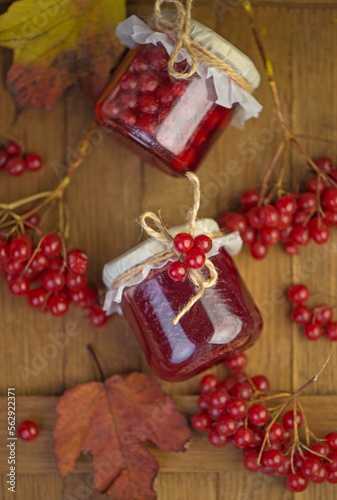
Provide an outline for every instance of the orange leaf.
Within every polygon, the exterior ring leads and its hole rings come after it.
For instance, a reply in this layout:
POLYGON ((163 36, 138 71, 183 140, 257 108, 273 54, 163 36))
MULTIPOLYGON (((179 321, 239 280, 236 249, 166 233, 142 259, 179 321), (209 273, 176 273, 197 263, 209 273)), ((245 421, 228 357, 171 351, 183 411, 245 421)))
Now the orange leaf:
POLYGON ((44 0, 43 2, 34 0, 17 0, 11 5, 6 13, 0 16, 0 45, 14 50, 14 59, 13 64, 7 76, 7 85, 14 95, 19 111, 44 107, 49 110, 64 91, 71 85, 79 85, 90 98, 95 100, 106 85, 111 70, 116 64, 123 49, 115 35, 116 24, 123 20, 126 14, 125 0, 44 0))
POLYGON ((152 486, 159 469, 159 465, 156 459, 142 444, 146 441, 150 441, 164 451, 185 451, 191 436, 184 417, 178 412, 174 400, 164 392, 156 380, 140 372, 124 376, 114 375, 103 383, 95 382, 79 385, 65 392, 58 402, 56 410, 59 415, 54 432, 55 442, 54 450, 57 458, 58 469, 61 477, 65 477, 76 468, 76 460, 81 453, 92 453, 94 481, 97 490, 102 493, 107 493, 115 500, 151 500, 157 498, 152 486))

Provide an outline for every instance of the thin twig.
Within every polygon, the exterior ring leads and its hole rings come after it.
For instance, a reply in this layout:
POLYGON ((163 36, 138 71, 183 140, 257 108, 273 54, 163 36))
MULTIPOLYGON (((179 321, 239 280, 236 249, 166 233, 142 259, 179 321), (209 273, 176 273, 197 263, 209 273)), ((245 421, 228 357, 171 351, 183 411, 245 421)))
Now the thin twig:
POLYGON ((301 134, 295 134, 294 132, 293 136, 304 139, 312 140, 316 140, 322 142, 328 143, 330 144, 337 145, 337 141, 324 138, 323 138, 316 136, 301 134))
MULTIPOLYGON (((327 359, 319 371, 307 382, 299 389, 295 392, 283 403, 278 411, 266 428, 263 443, 262 443, 257 462, 259 465, 267 442, 269 438, 270 430, 272 426, 276 421, 286 407, 294 400, 294 425, 295 433, 296 434, 297 425, 297 421, 296 417, 295 412, 297 412, 296 403, 297 398, 310 386, 317 381, 319 377, 329 362, 332 354, 332 350, 331 350, 327 359)), ((298 442, 298 433, 297 436, 295 435, 295 444, 298 442)))
POLYGON ((250 25, 252 31, 261 56, 263 61, 264 65, 266 71, 276 107, 278 116, 283 129, 286 136, 291 136, 288 128, 285 122, 284 116, 282 111, 277 87, 274 73, 272 64, 269 58, 261 38, 259 30, 252 10, 252 6, 250 0, 243 0, 242 5, 247 14, 249 19, 250 25))
POLYGON ((282 141, 279 146, 271 162, 266 170, 265 174, 262 181, 262 184, 258 206, 260 206, 263 204, 265 195, 267 190, 268 184, 269 179, 283 152, 285 147, 285 141, 282 141))
MULTIPOLYGON (((83 139, 80 145, 77 158, 69 167, 67 174, 62 178, 55 190, 42 192, 8 204, 0 203, 0 209, 4 211, 1 215, 1 229, 13 226, 7 235, 8 236, 14 233, 18 228, 24 233, 24 226, 23 221, 41 210, 55 200, 62 200, 64 193, 70 182, 72 177, 83 161, 90 144, 90 132, 96 124, 93 121, 88 132, 83 139), (18 214, 14 211, 24 205, 33 203, 35 201, 40 201, 40 203, 23 214, 18 214), (15 220, 5 222, 8 215, 9 215, 15 220)), ((66 217, 69 222, 69 217, 64 212, 64 208, 61 201, 59 203, 59 224, 61 225, 60 230, 65 231, 66 229, 66 217)))
MULTIPOLYGON (((305 158, 312 170, 313 170, 332 186, 337 187, 337 183, 332 180, 326 173, 322 171, 298 141, 297 138, 304 138, 317 139, 326 142, 336 144, 336 142, 315 137, 291 133, 285 121, 284 115, 281 107, 279 95, 272 64, 269 58, 261 37, 253 12, 251 2, 248 0, 242 0, 242 6, 247 14, 252 32, 254 37, 263 62, 272 94, 276 107, 278 117, 284 132, 285 140, 291 142, 305 158)), ((277 162, 280 152, 280 146, 275 155, 276 161, 273 160, 271 165, 267 168, 263 182, 258 206, 261 206, 265 202, 264 198, 267 186, 267 182, 277 162)), ((269 201, 274 194, 273 190, 268 199, 269 201)), ((283 177, 282 166, 280 177, 283 177)))
MULTIPOLYGON (((51 195, 53 191, 46 191, 48 192, 43 192, 30 196, 9 204, 0 204, 0 209, 2 209, 6 211, 10 211, 20 207, 24 205, 40 199, 45 198, 51 195)), ((25 214, 21 216, 24 218, 28 216, 25 214)))

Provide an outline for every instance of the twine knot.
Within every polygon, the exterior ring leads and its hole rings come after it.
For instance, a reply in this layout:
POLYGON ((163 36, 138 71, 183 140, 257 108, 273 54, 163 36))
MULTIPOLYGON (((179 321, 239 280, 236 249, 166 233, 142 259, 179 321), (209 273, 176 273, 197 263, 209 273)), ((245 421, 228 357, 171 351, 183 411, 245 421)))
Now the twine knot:
MULTIPOLYGON (((172 236, 167 229, 162 219, 160 210, 157 214, 150 212, 145 212, 139 218, 139 223, 147 235, 159 241, 165 245, 165 249, 142 263, 132 268, 121 275, 112 283, 110 289, 114 289, 126 284, 130 279, 136 276, 143 270, 145 266, 150 266, 174 258, 180 259, 180 253, 175 249, 172 236), (148 224, 147 220, 150 220, 154 227, 148 224)), ((199 290, 188 302, 175 318, 172 323, 176 325, 180 320, 193 306, 203 295, 206 289, 213 287, 216 283, 218 278, 218 274, 212 262, 207 257, 204 266, 208 271, 208 278, 202 270, 189 269, 188 274, 189 278, 199 290)), ((192 173, 187 173, 186 175, 191 183, 193 190, 193 204, 187 216, 188 231, 194 239, 196 220, 200 205, 200 185, 198 177, 192 173)), ((223 236, 223 233, 214 233, 206 235, 212 238, 223 236)))
POLYGON ((252 93, 253 89, 249 82, 232 67, 201 44, 190 38, 191 24, 191 15, 193 0, 186 0, 186 9, 182 0, 156 0, 154 10, 154 15, 156 27, 161 31, 165 33, 176 41, 176 46, 169 59, 168 68, 169 74, 174 77, 180 79, 187 79, 192 76, 197 72, 198 62, 204 63, 220 70, 225 73, 249 93, 252 93), (184 71, 180 72, 175 70, 176 60, 182 48, 186 51, 191 61, 191 66, 184 71), (175 8, 176 13, 173 17, 162 9, 165 3, 175 8))

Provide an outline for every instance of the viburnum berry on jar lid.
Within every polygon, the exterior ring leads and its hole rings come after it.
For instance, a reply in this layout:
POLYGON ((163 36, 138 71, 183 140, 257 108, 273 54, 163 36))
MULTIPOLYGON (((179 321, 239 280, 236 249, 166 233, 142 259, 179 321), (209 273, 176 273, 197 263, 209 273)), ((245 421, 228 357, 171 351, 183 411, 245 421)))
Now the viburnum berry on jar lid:
POLYGON ((232 352, 248 348, 258 339, 262 328, 262 319, 231 258, 241 250, 242 242, 238 232, 225 235, 220 232, 217 223, 212 219, 194 220, 192 232, 191 223, 168 230, 163 225, 160 233, 161 218, 147 211, 139 220, 143 227, 151 237, 122 256, 105 265, 102 278, 109 290, 106 295, 104 308, 108 315, 118 311, 123 314, 136 334, 151 367, 158 376, 169 381, 184 380, 216 363, 223 361, 232 352), (187 233, 193 234, 193 238, 197 243, 197 249, 181 244, 187 233), (203 245, 205 252, 200 248, 199 234, 211 238, 211 245, 203 245), (156 224, 157 230, 145 224, 145 219, 150 219, 156 224), (179 268, 170 269, 173 264, 181 263, 179 268), (200 266, 198 258, 204 254, 200 266))
MULTIPOLYGON (((118 25, 116 32, 122 43, 132 50, 128 54, 118 69, 96 105, 96 114, 99 122, 117 132, 121 141, 145 160, 171 175, 182 176, 188 171, 195 171, 215 140, 230 122, 242 128, 247 119, 258 116, 262 107, 250 93, 260 84, 260 75, 250 59, 232 45, 217 34, 196 21, 191 20, 190 39, 201 47, 213 54, 215 60, 225 63, 228 68, 228 73, 214 65, 197 61, 195 74, 188 78, 174 78, 169 73, 169 60, 176 46, 176 41, 166 33, 155 31, 136 16, 132 16, 118 25)), ((174 69, 183 75, 191 66, 191 58, 183 47, 175 59, 174 69)))

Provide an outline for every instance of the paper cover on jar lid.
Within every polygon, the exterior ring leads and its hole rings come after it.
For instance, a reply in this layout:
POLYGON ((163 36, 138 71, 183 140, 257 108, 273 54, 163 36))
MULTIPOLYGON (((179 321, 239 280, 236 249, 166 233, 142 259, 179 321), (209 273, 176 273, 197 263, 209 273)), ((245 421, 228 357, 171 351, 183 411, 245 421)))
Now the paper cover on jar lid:
MULTIPOLYGON (((151 257, 161 252, 165 247, 161 242, 153 238, 149 238, 121 256, 105 265, 103 271, 103 280, 108 289, 118 277, 130 269, 146 261, 151 257)), ((169 261, 178 260, 175 258, 171 258, 150 266, 145 266, 141 273, 135 277, 131 278, 128 282, 116 289, 109 290, 106 295, 104 305, 104 310, 109 314, 117 313, 122 314, 119 305, 122 299, 123 292, 124 288, 132 286, 141 283, 148 275, 152 269, 159 269, 167 265, 169 261)), ((229 255, 236 255, 241 251, 242 245, 242 240, 238 232, 234 232, 220 238, 216 238, 212 240, 213 244, 212 250, 207 254, 208 258, 218 254, 221 247, 224 247, 229 255)), ((196 222, 196 227, 195 236, 202 234, 208 234, 219 231, 219 227, 215 220, 211 219, 201 219, 196 222)), ((187 226, 183 225, 170 229, 169 233, 173 236, 179 233, 187 230, 187 226)))
MULTIPOLYGON (((252 117, 257 117, 263 108, 255 98, 222 71, 198 62, 197 74, 204 80, 212 77, 216 95, 216 104, 231 109, 235 103, 239 105, 231 123, 239 128, 243 128, 245 122, 252 117)), ((191 37, 206 47, 231 66, 241 75, 245 77, 253 89, 258 88, 260 81, 260 75, 251 60, 244 54, 216 33, 196 21, 192 20, 191 25, 191 37)), ((116 33, 122 43, 131 49, 139 44, 155 44, 162 43, 169 55, 173 52, 175 46, 174 41, 164 33, 155 31, 134 15, 117 26, 116 33)), ((183 48, 177 58, 177 62, 190 58, 183 48)))

